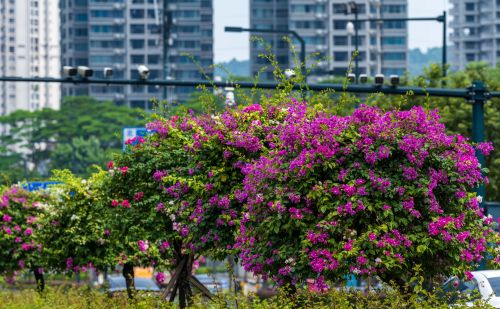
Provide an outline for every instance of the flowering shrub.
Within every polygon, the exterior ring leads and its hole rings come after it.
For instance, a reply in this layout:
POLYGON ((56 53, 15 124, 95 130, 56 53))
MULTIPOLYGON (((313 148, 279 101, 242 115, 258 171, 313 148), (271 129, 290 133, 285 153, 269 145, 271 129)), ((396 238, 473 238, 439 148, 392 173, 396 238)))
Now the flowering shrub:
POLYGON ((43 227, 39 237, 40 241, 43 245, 43 256, 44 264, 51 270, 68 273, 83 272, 92 269, 104 271, 110 269, 114 269, 118 256, 115 245, 110 237, 110 231, 111 221, 117 218, 107 217, 103 203, 104 198, 102 184, 108 174, 103 171, 94 174, 87 180, 77 177, 67 170, 58 171, 54 172, 54 180, 63 183, 51 189, 52 193, 56 197, 40 220, 43 227))
POLYGON ((247 197, 246 210, 240 221, 240 233, 237 244, 245 269, 283 284, 303 283, 307 279, 315 279, 316 289, 322 291, 329 281, 343 281, 346 275, 353 273, 366 277, 376 275, 386 281, 392 280, 402 286, 411 278, 414 265, 421 265, 423 272, 431 276, 464 273, 481 261, 487 249, 487 242, 496 242, 496 236, 491 227, 491 219, 484 217, 472 189, 487 180, 481 173, 473 146, 461 135, 447 135, 435 111, 427 112, 418 106, 408 111, 390 111, 385 113, 376 108, 361 107, 348 117, 332 116, 309 109, 306 104, 297 104, 291 107, 287 116, 278 126, 274 149, 243 168, 245 174, 243 195, 247 197))
POLYGON ((269 134, 269 123, 284 115, 285 111, 274 108, 266 109, 259 105, 253 105, 240 110, 228 110, 219 115, 194 117, 190 115, 168 119, 157 118, 146 126, 157 133, 128 147, 128 153, 118 156, 109 166, 109 171, 112 175, 108 190, 112 198, 108 208, 120 217, 119 223, 127 227, 116 234, 123 235, 129 243, 122 255, 133 263, 146 262, 154 266, 159 264, 176 269, 185 262, 185 273, 189 278, 193 262, 202 254, 217 259, 224 258, 233 251, 235 235, 241 213, 242 176, 240 169, 244 163, 258 157, 269 146, 264 142, 269 134))
POLYGON ((0 202, 0 274, 11 277, 21 270, 26 268, 35 270, 38 273, 42 273, 40 257, 42 246, 36 238, 40 228, 39 217, 45 210, 45 203, 50 199, 48 195, 43 192, 35 192, 31 193, 15 185, 1 189, 0 202))

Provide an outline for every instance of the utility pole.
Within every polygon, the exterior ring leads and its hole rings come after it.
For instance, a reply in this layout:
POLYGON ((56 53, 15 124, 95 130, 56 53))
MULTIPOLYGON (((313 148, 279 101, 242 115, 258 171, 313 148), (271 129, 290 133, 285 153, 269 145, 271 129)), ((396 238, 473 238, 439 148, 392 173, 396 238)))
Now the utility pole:
MULTIPOLYGON (((170 74, 169 66, 169 53, 171 37, 171 28, 173 24, 172 17, 172 13, 168 7, 168 0, 164 0, 163 4, 164 14, 163 13, 164 19, 163 40, 164 70, 164 79, 168 79, 170 74)), ((168 106, 172 102, 168 102, 168 87, 163 87, 163 98, 166 102, 168 106)))

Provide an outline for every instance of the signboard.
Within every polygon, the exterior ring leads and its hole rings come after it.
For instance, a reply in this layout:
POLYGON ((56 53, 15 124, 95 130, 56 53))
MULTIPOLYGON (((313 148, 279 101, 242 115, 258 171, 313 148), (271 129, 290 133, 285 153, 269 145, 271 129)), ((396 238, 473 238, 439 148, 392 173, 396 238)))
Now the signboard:
POLYGON ((61 182, 47 181, 41 181, 39 182, 30 182, 24 183, 22 184, 22 188, 28 191, 33 192, 31 191, 44 190, 48 188, 48 187, 52 185, 61 184, 61 182))
POLYGON ((127 127, 122 129, 122 150, 125 151, 126 149, 127 144, 132 145, 136 145, 137 143, 137 138, 142 137, 146 137, 156 131, 152 130, 149 130, 145 128, 135 127, 127 127))

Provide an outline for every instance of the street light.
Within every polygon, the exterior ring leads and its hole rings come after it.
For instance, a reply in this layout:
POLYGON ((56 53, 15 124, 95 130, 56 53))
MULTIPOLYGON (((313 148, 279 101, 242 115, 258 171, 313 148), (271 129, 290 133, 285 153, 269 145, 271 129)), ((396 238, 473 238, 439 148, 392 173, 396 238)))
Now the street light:
MULTIPOLYGON (((352 38, 355 33, 355 27, 353 23, 349 21, 346 25, 346 30, 348 37, 348 48, 349 60, 351 59, 352 55, 353 54, 351 49, 352 47, 352 38)), ((355 72, 355 75, 357 75, 357 72, 355 72)))
MULTIPOLYGON (((354 24, 350 21, 346 26, 348 35, 351 37, 353 32, 354 33, 355 41, 355 51, 359 53, 359 26, 358 21, 359 21, 358 14, 359 13, 358 8, 356 2, 352 1, 351 1, 346 4, 345 11, 345 15, 352 14, 354 14, 355 18, 355 20, 354 24)), ((356 79, 355 80, 357 84, 357 80, 358 82, 357 76, 359 76, 359 54, 355 56, 355 70, 354 74, 356 75, 356 79)))
POLYGON ((227 26, 225 28, 225 32, 241 32, 260 33, 264 33, 287 34, 292 35, 300 42, 300 51, 301 71, 304 77, 307 83, 306 68, 305 70, 306 62, 306 58, 305 53, 306 55, 305 43, 304 39, 295 31, 291 30, 266 29, 249 28, 235 27, 227 26))
POLYGON ((442 67, 443 77, 446 77, 447 73, 446 67, 447 65, 447 12, 444 10, 442 15, 435 17, 424 17, 402 18, 376 18, 358 19, 357 10, 353 12, 351 2, 348 3, 350 4, 346 4, 346 15, 347 13, 347 8, 350 7, 351 9, 351 13, 355 13, 355 19, 354 21, 355 29, 356 45, 359 40, 358 27, 357 26, 359 22, 375 22, 398 21, 435 21, 439 22, 443 24, 443 36, 442 59, 442 67))

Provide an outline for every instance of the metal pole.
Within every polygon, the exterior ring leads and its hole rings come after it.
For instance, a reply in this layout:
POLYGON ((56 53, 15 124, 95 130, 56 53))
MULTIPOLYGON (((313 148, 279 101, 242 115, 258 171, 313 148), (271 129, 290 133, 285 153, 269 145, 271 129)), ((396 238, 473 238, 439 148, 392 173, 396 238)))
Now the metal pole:
POLYGON ((443 11, 443 39, 442 58, 442 71, 443 77, 447 77, 447 43, 447 12, 443 11))
MULTIPOLYGON (((487 90, 484 83, 480 81, 474 81, 471 87, 469 87, 469 101, 473 104, 472 117, 472 138, 473 142, 478 143, 484 142, 485 137, 484 133, 485 129, 484 114, 484 104, 488 99, 490 95, 487 90)), ((484 184, 481 184, 477 190, 477 194, 482 197, 481 207, 483 207, 486 199, 486 193, 484 184)), ((479 163, 483 168, 485 165, 485 159, 483 154, 478 150, 476 150, 476 155, 479 163)))
POLYGON ((359 39, 358 20, 358 10, 356 5, 355 8, 355 12, 354 10, 355 18, 355 51, 357 55, 355 57, 355 81, 357 85, 359 78, 359 39))
MULTIPOLYGON (((276 83, 266 82, 261 83, 247 82, 214 81, 200 80, 195 81, 173 80, 165 80, 161 79, 152 80, 130 79, 126 80, 89 78, 85 79, 77 77, 72 78, 28 77, 5 77, 0 76, 0 82, 40 82, 57 83, 84 84, 118 85, 163 86, 192 87, 202 85, 210 88, 215 87, 231 87, 250 88, 275 89, 280 85, 276 83)), ((410 91, 416 96, 426 96, 463 98, 470 99, 470 89, 455 89, 433 88, 407 87, 395 87, 391 85, 348 85, 347 88, 342 84, 309 84, 307 88, 314 91, 331 90, 341 92, 364 93, 381 93, 395 95, 405 95, 410 91)), ((299 90, 303 88, 303 85, 296 84, 292 86, 294 90, 299 90)), ((500 92, 489 95, 495 97, 500 97, 500 92)))
MULTIPOLYGON (((164 0, 164 29, 163 46, 164 50, 163 51, 164 61, 163 66, 164 64, 164 79, 167 79, 169 75, 169 61, 168 56, 169 46, 170 34, 172 23, 172 12, 168 10, 168 0, 164 0)), ((167 104, 169 104, 168 99, 168 87, 164 87, 163 92, 163 97, 167 104)))
POLYGON ((306 41, 296 32, 292 30, 287 30, 286 33, 288 33, 294 36, 300 44, 300 60, 301 64, 300 65, 300 71, 301 71, 305 81, 307 84, 306 57, 306 41))

